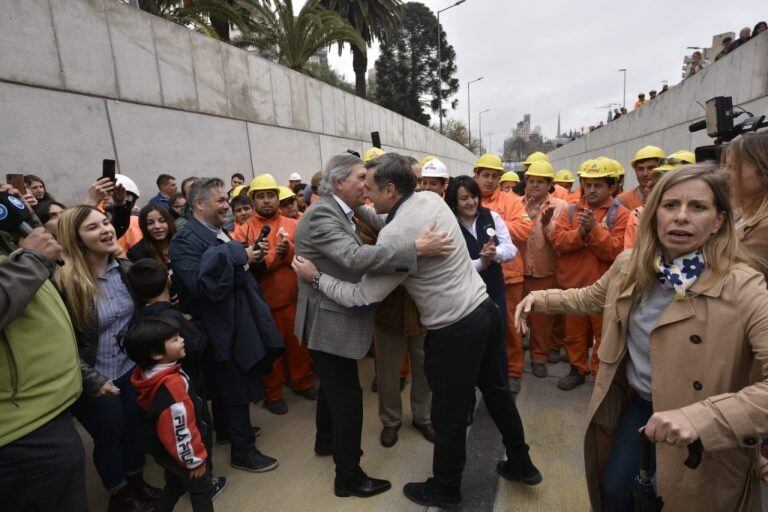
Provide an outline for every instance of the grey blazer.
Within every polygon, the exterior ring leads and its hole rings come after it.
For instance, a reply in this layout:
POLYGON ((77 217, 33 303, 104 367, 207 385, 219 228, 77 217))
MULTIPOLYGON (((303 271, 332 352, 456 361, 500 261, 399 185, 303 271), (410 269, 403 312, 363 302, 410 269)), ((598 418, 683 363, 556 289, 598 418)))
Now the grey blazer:
MULTIPOLYGON (((415 273, 417 263, 415 244, 411 242, 382 246, 364 245, 333 196, 322 196, 311 205, 300 219, 295 234, 295 253, 313 262, 319 271, 344 281, 357 283, 366 272, 392 273, 396 272, 415 273)), ((306 282, 299 280, 295 333, 298 339, 308 344, 308 348, 352 359, 360 359, 367 354, 372 340, 375 311, 373 307, 362 309, 348 309, 333 302, 306 282)))

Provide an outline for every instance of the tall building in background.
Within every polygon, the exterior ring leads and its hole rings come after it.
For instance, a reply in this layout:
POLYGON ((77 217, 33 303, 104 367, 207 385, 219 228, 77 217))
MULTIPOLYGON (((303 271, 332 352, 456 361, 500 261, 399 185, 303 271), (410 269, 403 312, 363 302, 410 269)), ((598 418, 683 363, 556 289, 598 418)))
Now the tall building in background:
POLYGON ((525 114, 522 121, 518 122, 516 127, 513 131, 513 137, 517 138, 521 138, 524 140, 528 140, 531 132, 531 118, 530 114, 525 114))

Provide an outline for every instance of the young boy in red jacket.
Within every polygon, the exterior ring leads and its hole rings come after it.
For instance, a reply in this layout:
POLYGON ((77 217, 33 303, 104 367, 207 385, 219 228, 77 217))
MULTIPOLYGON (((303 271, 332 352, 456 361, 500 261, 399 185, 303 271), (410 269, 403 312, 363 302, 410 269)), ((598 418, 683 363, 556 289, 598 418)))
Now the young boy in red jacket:
POLYGON ((212 498, 227 484, 224 476, 212 481, 208 453, 210 442, 208 426, 202 419, 202 401, 194 392, 189 379, 177 362, 185 356, 184 339, 180 336, 178 323, 172 319, 161 317, 146 317, 138 320, 125 337, 123 344, 128 356, 138 364, 130 380, 139 393, 138 404, 145 413, 144 437, 146 449, 165 470, 165 485, 155 506, 155 512, 171 511, 180 497, 189 492, 193 511, 198 512, 213 511, 212 498))

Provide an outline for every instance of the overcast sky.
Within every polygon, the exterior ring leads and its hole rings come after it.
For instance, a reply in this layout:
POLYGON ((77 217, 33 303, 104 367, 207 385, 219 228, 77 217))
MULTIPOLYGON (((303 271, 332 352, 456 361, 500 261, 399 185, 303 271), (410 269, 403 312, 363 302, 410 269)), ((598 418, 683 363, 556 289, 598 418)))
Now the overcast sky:
MULTIPOLYGON (((618 68, 627 68, 627 105, 630 110, 639 92, 661 87, 664 79, 672 86, 680 81, 683 56, 692 52, 687 46, 710 46, 713 35, 750 26, 768 18, 766 0, 675 0, 642 2, 546 0, 523 2, 512 0, 467 0, 462 4, 441 14, 440 21, 457 54, 457 75, 460 81, 459 106, 448 115, 467 122, 467 81, 484 75, 484 79, 471 85, 472 131, 477 138, 478 112, 490 108, 483 116, 483 139, 491 132, 492 150, 498 151, 503 140, 526 112, 531 114, 533 126, 540 125, 545 136, 554 137, 560 111, 562 131, 598 123, 605 118, 606 110, 595 107, 622 102, 623 78, 618 68)), ((335 48, 329 55, 330 65, 353 81, 351 54, 347 50, 340 58, 335 48)), ((456 0, 424 0, 433 11, 452 5, 456 0)), ((373 66, 379 50, 376 45, 369 50, 369 69, 373 66)), ((294 4, 296 11, 306 2, 298 0, 294 4)))

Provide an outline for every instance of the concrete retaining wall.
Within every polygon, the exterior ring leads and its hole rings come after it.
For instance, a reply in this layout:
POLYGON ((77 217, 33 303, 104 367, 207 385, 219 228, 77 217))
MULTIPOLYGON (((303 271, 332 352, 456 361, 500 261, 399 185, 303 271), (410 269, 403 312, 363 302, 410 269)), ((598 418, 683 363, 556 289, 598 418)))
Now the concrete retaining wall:
POLYGON ((659 146, 669 153, 682 149, 690 149, 712 143, 704 131, 693 133, 688 132, 688 125, 703 118, 704 110, 697 102, 703 103, 714 96, 732 96, 734 105, 738 105, 757 115, 768 114, 768 32, 764 32, 725 57, 710 65, 637 110, 549 153, 551 159, 556 169, 565 168, 576 170, 581 161, 603 155, 619 160, 628 172, 628 183, 636 184, 630 165, 631 158, 640 147, 650 144, 659 146))
POLYGON ((445 162, 453 176, 471 171, 473 155, 459 144, 426 127, 372 103, 244 51, 113 0, 0 0, 0 164, 5 171, 40 174, 56 196, 70 200, 101 173, 101 159, 116 158, 119 171, 135 179, 145 199, 156 193, 154 178, 163 171, 181 178, 192 175, 214 175, 226 178, 235 171, 249 176, 268 171, 285 184, 290 172, 300 172, 306 182, 331 155, 351 149, 361 153, 370 146, 370 132, 379 130, 384 149, 420 157, 433 153, 445 162))

